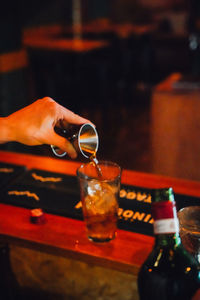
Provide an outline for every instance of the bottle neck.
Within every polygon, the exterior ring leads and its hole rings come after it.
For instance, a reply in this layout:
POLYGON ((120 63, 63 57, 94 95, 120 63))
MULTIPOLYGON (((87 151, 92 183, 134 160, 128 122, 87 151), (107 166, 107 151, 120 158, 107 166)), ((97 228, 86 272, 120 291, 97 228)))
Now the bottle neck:
POLYGON ((177 233, 163 234, 159 234, 155 235, 155 246, 163 247, 167 247, 174 248, 180 245, 181 243, 181 239, 179 235, 179 232, 175 232, 177 233))
POLYGON ((158 193, 157 198, 153 199, 156 201, 152 203, 152 215, 154 219, 154 227, 155 241, 155 245, 161 247, 177 247, 181 242, 181 240, 179 234, 179 223, 177 215, 176 207, 172 191, 171 189, 161 189, 163 190, 158 190, 158 193))

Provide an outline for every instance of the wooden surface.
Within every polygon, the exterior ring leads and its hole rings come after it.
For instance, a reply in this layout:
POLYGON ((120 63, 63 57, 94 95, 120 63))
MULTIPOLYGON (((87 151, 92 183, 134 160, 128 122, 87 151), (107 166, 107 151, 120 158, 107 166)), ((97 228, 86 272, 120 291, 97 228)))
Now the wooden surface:
POLYGON ((161 82, 155 87, 154 92, 155 93, 164 92, 162 93, 168 92, 172 93, 174 91, 172 87, 173 87, 173 83, 180 79, 181 78, 181 74, 179 73, 172 73, 171 75, 166 78, 166 79, 161 82))
MULTIPOLYGON (((138 269, 150 251, 152 247, 154 239, 151 237, 122 230, 118 230, 117 236, 115 240, 107 244, 99 245, 89 242, 86 237, 85 231, 84 222, 62 217, 49 214, 46 215, 47 223, 43 225, 34 225, 29 222, 29 210, 4 204, 0 204, 0 237, 1 241, 7 241, 17 245, 42 251, 87 262, 133 274, 137 274, 138 269)), ((131 184, 143 187, 156 187, 173 186, 175 192, 196 196, 200 196, 200 183, 191 181, 181 180, 142 173, 125 170, 122 171, 122 183, 131 184)), ((0 151, 0 161, 12 163, 19 165, 24 165, 28 168, 35 168, 68 174, 75 175, 77 167, 81 164, 79 162, 69 161, 46 157, 41 157, 32 155, 8 152, 0 151)))
MULTIPOLYGON (((115 34, 119 37, 124 38, 131 36, 129 35, 134 35, 136 36, 151 33, 157 29, 157 24, 145 24, 141 25, 129 23, 119 24, 112 24, 109 20, 103 21, 104 22, 95 20, 85 24, 83 24, 80 29, 81 33, 85 34, 90 33, 94 34, 111 33, 115 34)), ((66 26, 64 27, 60 25, 48 25, 46 26, 42 26, 30 28, 26 28, 23 33, 24 40, 34 37, 34 38, 43 37, 55 37, 60 35, 64 33, 72 34, 74 29, 73 26, 66 26)))
POLYGON ((87 40, 71 39, 57 38, 45 36, 36 37, 32 36, 33 37, 28 37, 24 38, 24 42, 23 43, 25 47, 27 47, 37 49, 42 49, 58 51, 71 51, 79 53, 82 52, 86 52, 107 47, 109 44, 107 42, 101 41, 87 40))
POLYGON ((67 38, 62 38, 62 34, 65 33, 69 34, 73 36, 73 32, 74 28, 72 26, 68 27, 63 27, 58 25, 52 26, 45 26, 33 28, 26 29, 23 34, 23 46, 36 49, 42 49, 58 51, 71 51, 79 53, 82 52, 86 52, 105 47, 109 46, 109 43, 98 39, 98 34, 103 34, 108 33, 114 34, 120 38, 127 38, 132 35, 139 36, 150 33, 156 29, 155 25, 150 25, 124 24, 100 23, 96 22, 92 22, 84 25, 80 28, 80 36, 83 34, 97 34, 97 40, 91 40, 67 38))
POLYGON ((160 174, 182 178, 196 180, 200 180, 200 142, 199 138, 200 126, 199 112, 200 108, 200 89, 184 88, 174 88, 174 84, 181 78, 181 73, 173 73, 157 86, 154 90, 152 95, 151 110, 151 134, 152 156, 153 165, 152 166, 153 173, 160 174))

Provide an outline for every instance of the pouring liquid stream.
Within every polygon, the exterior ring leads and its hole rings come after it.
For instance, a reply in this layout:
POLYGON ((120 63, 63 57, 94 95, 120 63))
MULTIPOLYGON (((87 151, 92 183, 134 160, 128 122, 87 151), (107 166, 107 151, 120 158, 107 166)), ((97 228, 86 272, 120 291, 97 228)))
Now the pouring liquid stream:
POLYGON ((96 151, 91 157, 90 155, 90 159, 94 164, 95 168, 99 179, 102 180, 103 179, 103 175, 98 161, 96 157, 96 151))

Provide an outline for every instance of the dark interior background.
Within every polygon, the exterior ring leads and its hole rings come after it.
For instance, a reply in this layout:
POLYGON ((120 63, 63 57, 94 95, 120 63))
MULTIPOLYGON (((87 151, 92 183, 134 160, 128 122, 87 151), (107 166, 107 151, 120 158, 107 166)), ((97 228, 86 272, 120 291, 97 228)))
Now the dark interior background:
MULTIPOLYGON (((92 22, 120 24, 155 25, 154 30, 138 35, 132 34, 125 38, 120 38, 114 35, 95 36, 85 35, 84 39, 104 39, 110 45, 101 51, 96 51, 80 57, 77 64, 77 57, 72 53, 56 53, 31 49, 27 48, 28 60, 28 66, 20 70, 0 74, 0 115, 5 116, 39 98, 49 96, 68 108, 90 119, 96 124, 99 133, 100 145, 98 153, 99 159, 106 159, 116 161, 124 168, 147 172, 153 172, 150 135, 151 127, 151 116, 150 111, 153 91, 155 87, 172 73, 177 72, 198 76, 199 68, 194 69, 198 64, 198 46, 192 48, 189 43, 191 34, 198 34, 198 18, 200 11, 198 1, 187 0, 136 0, 83 0, 81 8, 82 25, 92 22)), ((9 0, 1 4, 0 17, 0 54, 9 53, 23 47, 23 35, 31 28, 59 25, 64 27, 72 25, 72 2, 61 0, 26 1, 22 0, 15 1, 9 0)), ((11 150, 53 156, 48 146, 30 147, 13 143, 1 145, 1 149, 11 150)), ((184 175, 189 179, 190 175, 184 175)), ((69 34, 66 38, 70 38, 69 34)))

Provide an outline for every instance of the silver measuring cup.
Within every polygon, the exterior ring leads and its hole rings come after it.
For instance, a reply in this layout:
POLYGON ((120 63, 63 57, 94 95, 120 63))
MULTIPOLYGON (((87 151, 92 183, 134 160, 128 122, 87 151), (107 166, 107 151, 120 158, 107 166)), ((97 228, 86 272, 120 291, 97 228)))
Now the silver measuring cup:
MULTIPOLYGON (((64 128, 55 127, 55 132, 60 135, 68 139, 72 144, 75 149, 78 153, 80 152, 84 157, 89 158, 95 155, 98 149, 99 144, 99 140, 97 132, 95 128, 92 124, 88 123, 86 123, 81 125, 77 125, 71 124, 64 128)), ((55 155, 59 157, 64 157, 67 153, 63 151, 59 148, 53 145, 51 145, 52 150, 55 155)))

